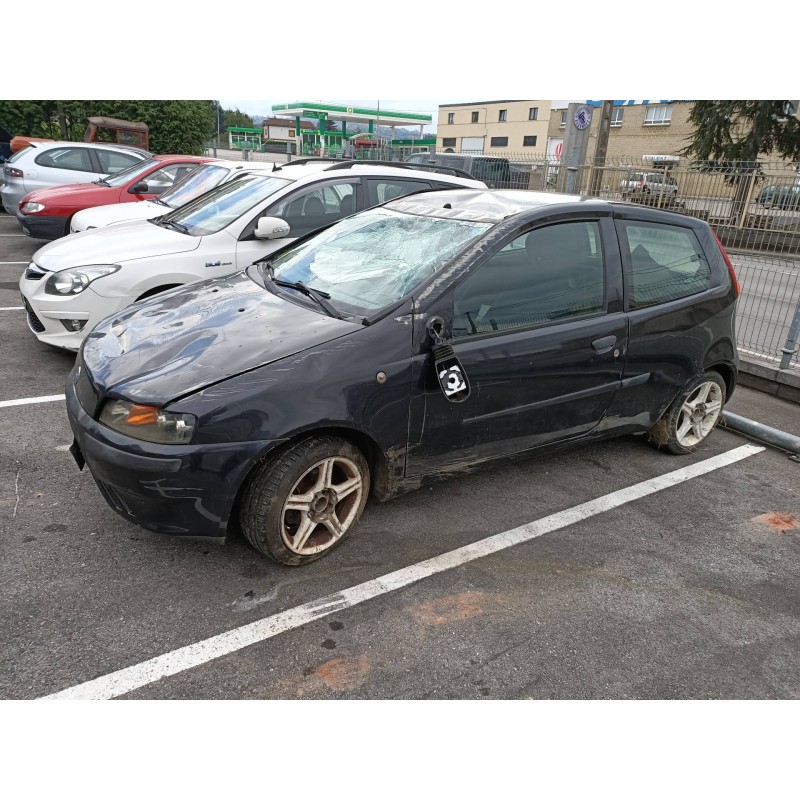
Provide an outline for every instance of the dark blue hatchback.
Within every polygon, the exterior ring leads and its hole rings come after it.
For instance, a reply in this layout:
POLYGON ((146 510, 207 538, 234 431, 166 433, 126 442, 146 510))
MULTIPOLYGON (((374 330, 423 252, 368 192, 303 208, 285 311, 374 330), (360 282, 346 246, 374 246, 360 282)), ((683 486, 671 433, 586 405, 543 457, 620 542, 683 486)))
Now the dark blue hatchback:
POLYGON ((599 438, 644 431, 653 445, 673 453, 692 452, 710 435, 737 380, 734 313, 739 288, 731 265, 708 224, 690 217, 633 205, 534 192, 454 190, 408 196, 338 222, 238 274, 173 290, 106 319, 87 337, 66 388, 77 462, 87 463, 106 501, 125 518, 151 529, 177 535, 223 539, 234 517, 252 546, 283 564, 298 565, 323 557, 355 527, 369 495, 383 500, 429 480, 497 460, 599 438))

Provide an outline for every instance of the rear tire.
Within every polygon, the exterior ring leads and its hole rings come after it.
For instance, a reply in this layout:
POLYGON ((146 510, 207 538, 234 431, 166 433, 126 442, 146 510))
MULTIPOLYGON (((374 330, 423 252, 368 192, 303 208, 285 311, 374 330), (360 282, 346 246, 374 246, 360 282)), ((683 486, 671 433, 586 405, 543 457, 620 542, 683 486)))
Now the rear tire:
POLYGON ((663 449, 675 455, 693 453, 708 437, 719 422, 726 399, 726 386, 720 375, 712 369, 700 374, 688 384, 654 426, 648 431, 648 442, 658 449, 663 449))
POLYGON ((341 542, 355 527, 364 509, 370 488, 370 470, 364 454, 349 442, 334 436, 321 436, 302 440, 256 468, 243 497, 240 514, 241 529, 248 543, 268 557, 287 566, 300 566, 322 558, 341 542))

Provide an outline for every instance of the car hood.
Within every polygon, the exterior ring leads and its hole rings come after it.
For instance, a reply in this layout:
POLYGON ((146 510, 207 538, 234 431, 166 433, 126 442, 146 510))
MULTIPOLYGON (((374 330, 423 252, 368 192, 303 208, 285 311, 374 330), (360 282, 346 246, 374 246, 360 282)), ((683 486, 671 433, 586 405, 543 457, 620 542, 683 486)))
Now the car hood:
POLYGON ((83 204, 87 202, 100 203, 108 202, 109 198, 119 195, 120 187, 109 187, 88 183, 77 183, 35 190, 27 195, 27 200, 45 204, 49 203, 65 205, 72 201, 76 204, 83 204))
POLYGON ((82 359, 100 393, 123 397, 139 403, 161 405, 223 380, 362 329, 361 324, 329 317, 278 296, 251 280, 243 271, 231 276, 195 283, 133 305, 116 315, 106 318, 84 339, 82 359))
POLYGON ((98 206, 78 212, 73 218, 73 222, 86 227, 104 227, 108 225, 127 221, 148 219, 169 213, 173 209, 152 201, 147 200, 138 202, 118 203, 98 206))
POLYGON ((38 250, 33 257, 34 262, 45 270, 58 271, 78 266, 129 262, 135 260, 185 252, 196 249, 200 244, 202 237, 195 237, 153 224, 144 219, 133 221, 70 235, 54 241, 38 250))

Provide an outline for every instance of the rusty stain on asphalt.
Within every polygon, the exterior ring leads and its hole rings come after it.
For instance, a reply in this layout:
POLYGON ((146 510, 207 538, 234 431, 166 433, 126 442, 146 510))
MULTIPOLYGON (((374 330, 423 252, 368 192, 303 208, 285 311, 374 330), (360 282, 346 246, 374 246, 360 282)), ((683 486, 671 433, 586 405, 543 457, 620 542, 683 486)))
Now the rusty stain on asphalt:
POLYGON ((368 659, 364 654, 355 659, 335 658, 325 662, 314 669, 311 677, 320 679, 328 688, 337 691, 350 691, 363 685, 371 669, 368 659))
POLYGON ((439 625, 454 621, 472 618, 484 614, 489 597, 483 592, 468 591, 463 593, 436 599, 422 604, 410 610, 418 622, 424 625, 439 625))
POLYGON ((800 530, 800 519, 784 512, 771 512, 753 518, 753 521, 766 525, 779 533, 784 533, 796 530, 800 530))

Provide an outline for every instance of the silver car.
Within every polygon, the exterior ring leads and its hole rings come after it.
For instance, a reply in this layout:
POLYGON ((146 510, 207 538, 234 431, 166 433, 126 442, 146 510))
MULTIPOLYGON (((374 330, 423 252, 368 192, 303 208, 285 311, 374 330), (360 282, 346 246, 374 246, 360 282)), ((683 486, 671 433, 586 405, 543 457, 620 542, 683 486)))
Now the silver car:
POLYGON ((3 163, 0 196, 5 211, 14 216, 19 203, 26 194, 35 190, 68 184, 93 182, 104 176, 116 173, 132 166, 150 156, 148 152, 142 149, 110 144, 60 141, 47 142, 33 142, 3 163))
POLYGON ((630 172, 621 182, 620 190, 624 199, 630 196, 637 197, 652 195, 663 195, 669 198, 674 198, 678 193, 678 187, 674 178, 659 172, 637 172, 630 172))

